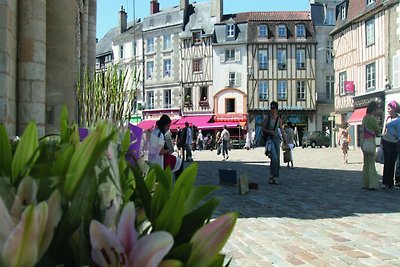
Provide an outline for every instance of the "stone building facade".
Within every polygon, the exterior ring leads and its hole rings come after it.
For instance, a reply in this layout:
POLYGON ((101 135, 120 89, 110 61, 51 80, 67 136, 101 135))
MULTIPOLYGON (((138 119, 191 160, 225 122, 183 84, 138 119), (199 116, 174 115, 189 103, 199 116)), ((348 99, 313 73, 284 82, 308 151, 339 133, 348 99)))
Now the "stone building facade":
POLYGON ((37 123, 39 134, 58 132, 61 106, 67 106, 71 120, 75 119, 76 107, 75 99, 77 79, 84 70, 94 71, 96 47, 96 16, 97 4, 96 0, 54 1, 36 0, 0 0, 0 63, 0 123, 4 123, 10 136, 22 135, 25 126, 32 120, 37 123))

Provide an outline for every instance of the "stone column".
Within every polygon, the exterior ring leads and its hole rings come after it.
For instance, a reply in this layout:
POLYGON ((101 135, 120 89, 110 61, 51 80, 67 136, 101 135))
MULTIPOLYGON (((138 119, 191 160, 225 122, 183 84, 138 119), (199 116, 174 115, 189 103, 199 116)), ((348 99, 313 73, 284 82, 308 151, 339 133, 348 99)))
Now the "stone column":
POLYGON ((2 123, 6 126, 9 136, 16 136, 16 123, 17 119, 16 108, 16 91, 17 69, 16 65, 17 55, 17 0, 0 0, 0 123, 2 123))
POLYGON ((88 34, 89 28, 88 30, 89 10, 89 0, 84 0, 82 4, 82 8, 79 13, 80 17, 80 21, 81 41, 80 45, 81 53, 81 66, 80 64, 81 77, 83 77, 85 72, 87 71, 88 65, 88 34))
POLYGON ((78 20, 76 12, 77 8, 77 0, 52 0, 47 2, 47 59, 46 70, 47 74, 46 81, 46 133, 59 132, 61 109, 63 106, 67 107, 70 121, 75 120, 75 98, 77 74, 76 71, 76 49, 77 45, 75 32, 79 26, 78 20))
POLYGON ((96 30, 97 8, 97 0, 89 0, 89 16, 88 27, 89 31, 88 36, 88 59, 87 63, 88 69, 90 74, 94 73, 96 64, 96 30))
POLYGON ((17 134, 21 135, 29 122, 34 120, 37 124, 39 136, 44 135, 45 131, 45 114, 46 74, 46 0, 18 0, 18 80, 17 84, 18 88, 18 129, 17 134))

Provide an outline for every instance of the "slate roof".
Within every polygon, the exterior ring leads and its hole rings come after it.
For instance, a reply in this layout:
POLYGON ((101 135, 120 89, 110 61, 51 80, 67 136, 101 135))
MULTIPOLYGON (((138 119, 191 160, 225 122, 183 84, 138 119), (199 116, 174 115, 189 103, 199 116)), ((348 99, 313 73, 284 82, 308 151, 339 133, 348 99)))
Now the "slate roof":
POLYGON ((183 25, 184 19, 183 17, 184 15, 183 9, 182 11, 179 6, 174 6, 176 7, 168 8, 164 9, 159 12, 144 18, 143 21, 143 27, 142 29, 144 32, 163 28, 172 26, 183 25))
POLYGON ((274 12, 243 12, 241 13, 224 15, 221 22, 223 23, 230 19, 232 19, 237 23, 252 21, 305 21, 311 19, 311 15, 309 11, 278 11, 274 12))
POLYGON ((142 22, 138 22, 134 25, 133 26, 133 22, 128 25, 128 29, 122 33, 118 35, 114 38, 112 40, 114 44, 122 44, 128 42, 133 41, 133 36, 136 32, 136 38, 140 37, 141 36, 142 26, 143 25, 142 22))
POLYGON ((211 16, 211 2, 204 2, 202 3, 194 3, 189 5, 188 10, 185 21, 187 21, 181 34, 181 38, 188 38, 192 36, 192 32, 190 31, 202 29, 204 34, 209 35, 213 34, 214 29, 214 25, 216 22, 216 18, 211 16))
POLYGON ((104 35, 104 37, 99 40, 96 45, 96 56, 100 56, 106 54, 108 54, 112 52, 112 40, 120 34, 120 30, 119 26, 111 29, 104 35))

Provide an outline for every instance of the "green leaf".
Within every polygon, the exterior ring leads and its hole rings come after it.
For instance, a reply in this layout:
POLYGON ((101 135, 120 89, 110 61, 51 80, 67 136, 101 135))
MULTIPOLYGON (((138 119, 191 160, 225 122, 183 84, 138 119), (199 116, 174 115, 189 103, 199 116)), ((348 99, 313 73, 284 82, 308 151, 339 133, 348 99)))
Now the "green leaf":
POLYGON ((8 177, 0 177, 0 198, 2 199, 8 210, 11 210, 15 197, 15 190, 10 183, 8 177))
POLYGON ((61 113, 61 118, 60 123, 61 121, 60 129, 61 142, 65 143, 69 141, 69 134, 70 136, 68 125, 68 111, 65 105, 64 107, 63 105, 61 113))
POLYGON ((57 152, 56 157, 56 159, 53 165, 53 173, 65 177, 67 173, 68 168, 71 161, 72 156, 73 156, 75 151, 75 147, 71 144, 66 144, 57 152))
POLYGON ((176 183, 174 187, 173 194, 174 194, 179 191, 179 192, 183 192, 185 201, 188 197, 193 187, 197 174, 198 169, 198 165, 197 163, 193 163, 187 168, 183 171, 176 183))
POLYGON ((14 185, 17 181, 18 177, 21 178, 29 174, 31 168, 36 161, 40 154, 39 149, 39 145, 37 129, 35 123, 31 122, 26 128, 19 142, 15 153, 13 158, 12 165, 12 182, 14 185))
POLYGON ((183 207, 184 209, 184 199, 185 195, 183 191, 179 191, 174 194, 171 197, 167 202, 165 206, 161 212, 158 218, 155 219, 155 223, 154 227, 156 231, 164 230, 170 233, 174 236, 178 233, 182 223, 184 212, 183 207))
POLYGON ((221 254, 219 254, 216 258, 214 262, 209 265, 208 267, 222 267, 224 265, 225 255, 221 254))
POLYGON ((181 244, 189 242, 194 233, 204 225, 206 221, 210 220, 210 219, 216 208, 220 202, 218 199, 214 198, 209 200, 198 208, 188 214, 183 218, 182 227, 178 235, 176 236, 175 241, 176 244, 181 244))
POLYGON ((171 259, 176 259, 183 262, 187 262, 189 258, 191 253, 192 245, 188 243, 176 246, 175 245, 177 244, 174 244, 175 247, 173 248, 167 256, 166 258, 171 259))
MULTIPOLYGON (((152 219, 156 219, 158 217, 165 206, 171 195, 171 191, 169 187, 169 183, 165 181, 164 183, 160 182, 164 179, 162 177, 157 184, 154 192, 151 204, 151 217, 152 219)), ((148 176, 157 176, 155 175, 155 171, 154 169, 149 172, 148 176)), ((158 174, 157 178, 162 176, 159 175, 158 174)))
POLYGON ((150 193, 148 189, 147 188, 142 176, 138 170, 136 169, 132 169, 133 171, 136 184, 136 192, 141 200, 142 200, 143 206, 145 210, 147 216, 150 221, 152 221, 151 212, 151 206, 152 198, 150 193))
POLYGON ((203 199, 211 193, 220 188, 217 186, 212 186, 207 185, 203 186, 198 186, 193 188, 190 193, 189 196, 185 202, 184 213, 185 215, 192 211, 203 199))
POLYGON ((121 146, 120 152, 121 150, 121 156, 120 154, 121 158, 123 155, 124 157, 127 152, 129 148, 130 144, 130 140, 131 136, 130 134, 130 130, 129 129, 125 132, 124 137, 122 141, 121 146))
POLYGON ((0 175, 12 177, 11 176, 12 152, 10 142, 5 126, 2 124, 0 124, 0 153, 1 157, 0 164, 0 175))
POLYGON ((157 266, 160 267, 184 267, 184 264, 181 262, 177 260, 164 260, 157 266))

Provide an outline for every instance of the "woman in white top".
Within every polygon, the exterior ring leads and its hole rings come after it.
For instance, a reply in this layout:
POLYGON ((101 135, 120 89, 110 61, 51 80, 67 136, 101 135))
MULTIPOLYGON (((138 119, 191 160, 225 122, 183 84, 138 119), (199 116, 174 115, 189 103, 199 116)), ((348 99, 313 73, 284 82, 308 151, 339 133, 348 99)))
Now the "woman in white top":
POLYGON ((156 128, 152 131, 150 139, 148 151, 149 151, 148 159, 149 163, 158 164, 161 168, 165 169, 170 166, 171 171, 175 173, 177 177, 180 173, 182 164, 182 159, 170 153, 174 152, 167 147, 165 140, 165 133, 168 132, 169 128, 171 124, 171 119, 166 115, 162 115, 160 119, 156 123, 156 128))

